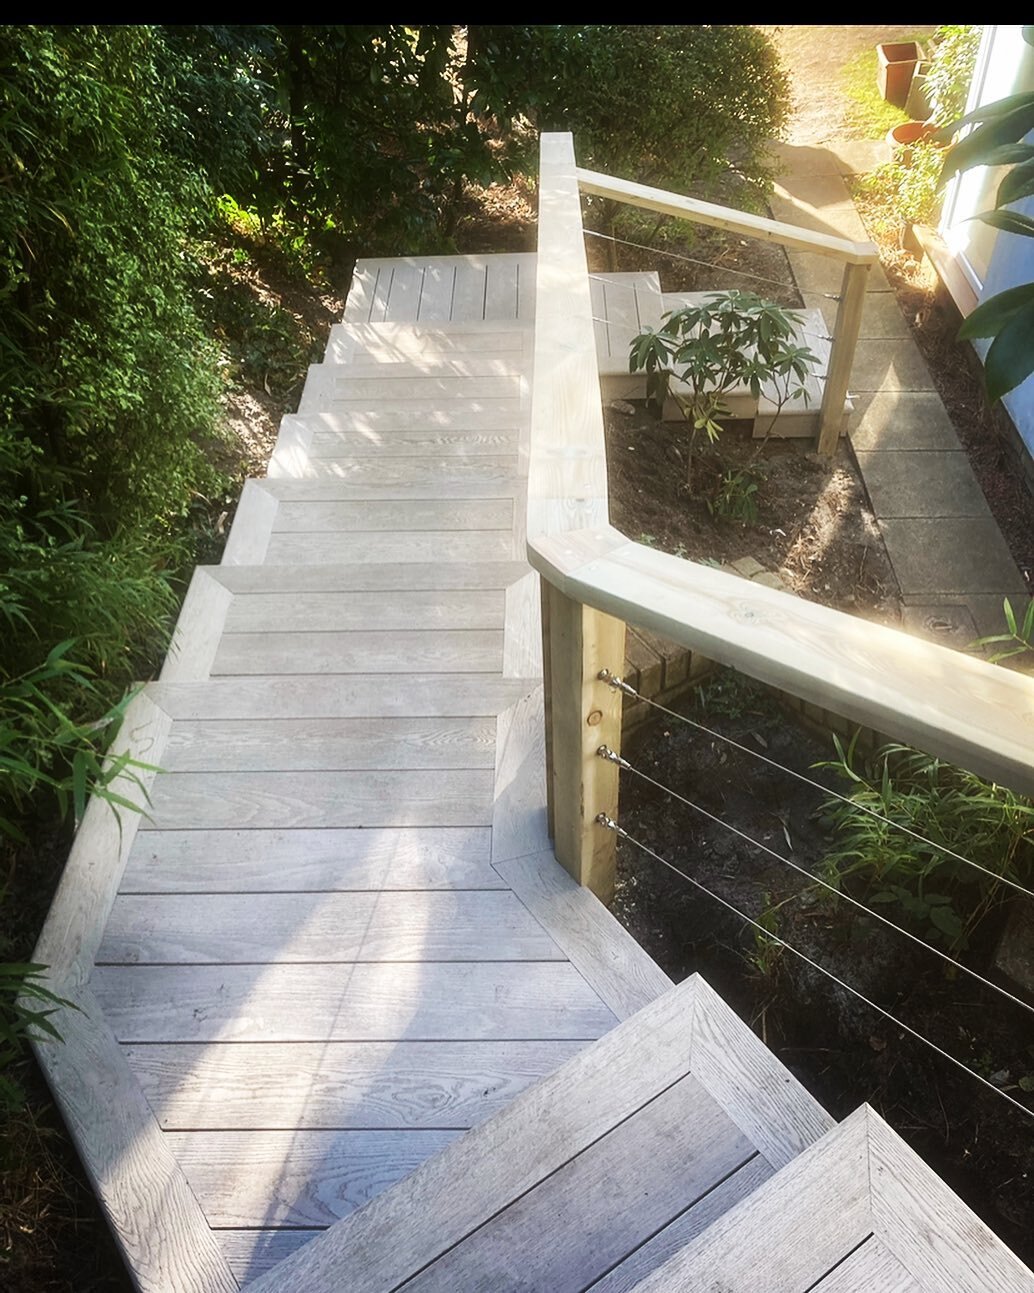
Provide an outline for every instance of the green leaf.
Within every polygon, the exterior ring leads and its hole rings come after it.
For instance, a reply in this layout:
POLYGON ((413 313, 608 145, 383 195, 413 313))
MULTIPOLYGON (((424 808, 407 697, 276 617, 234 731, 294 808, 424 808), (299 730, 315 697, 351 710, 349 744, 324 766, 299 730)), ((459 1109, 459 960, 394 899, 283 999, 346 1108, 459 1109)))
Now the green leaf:
POLYGON ((987 121, 950 149, 943 165, 940 178, 942 184, 957 173, 986 163, 986 158, 1002 145, 1019 141, 1034 127, 1034 93, 1014 97, 1021 102, 1010 111, 987 121))
POLYGON ((1034 299, 1013 314, 997 333, 985 358, 985 382, 989 400, 993 403, 1025 380, 1034 369, 1034 299))
POLYGON ((981 105, 962 117, 951 123, 938 132, 938 138, 949 138, 962 127, 969 124, 996 120, 1010 115, 1018 109, 1034 104, 1034 94, 1024 92, 981 105))
POLYGON ((1009 210, 1000 210, 996 209, 980 213, 972 217, 1002 231, 1028 237, 1034 237, 1034 218, 1021 213, 1009 210))
POLYGON ((1034 301, 1034 284, 1025 284, 1002 292, 980 304, 963 322, 957 335, 960 340, 995 336, 1013 316, 1034 301))
POLYGON ((1014 167, 1002 180, 997 191, 995 205, 1001 207, 1017 201, 1034 193, 1034 159, 1014 167))
POLYGON ((1030 1093, 1034 1091, 1034 1074, 1025 1074, 1019 1078, 1017 1084, 1022 1091, 1030 1093))
POLYGON ((963 925, 955 911, 949 907, 939 905, 930 908, 928 914, 929 920, 932 925, 951 939, 956 940, 963 935, 963 925))

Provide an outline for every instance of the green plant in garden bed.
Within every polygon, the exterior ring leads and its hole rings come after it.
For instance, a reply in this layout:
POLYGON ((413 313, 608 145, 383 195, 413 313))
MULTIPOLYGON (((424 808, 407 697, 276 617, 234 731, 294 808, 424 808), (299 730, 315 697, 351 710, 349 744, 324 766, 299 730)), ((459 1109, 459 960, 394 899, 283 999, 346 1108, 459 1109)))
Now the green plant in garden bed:
POLYGON ((800 315, 749 292, 709 293, 702 302, 670 312, 659 330, 647 329, 631 341, 629 371, 647 373, 647 404, 659 418, 669 395, 674 398, 690 426, 685 486, 691 492, 693 481, 693 455, 697 437, 702 430, 711 443, 717 440, 721 430, 719 419, 728 415, 727 397, 734 388, 745 386, 756 401, 763 392, 777 403, 776 417, 788 400, 806 396, 806 380, 818 360, 808 347, 795 343, 795 328, 800 326, 800 315))
POLYGON ((835 842, 822 864, 822 877, 835 886, 850 885, 867 903, 896 905, 909 925, 952 950, 964 948, 977 924, 1005 895, 999 876, 1028 886, 1034 874, 1034 804, 1011 791, 910 747, 890 743, 866 761, 858 753, 856 736, 847 747, 835 736, 837 759, 817 766, 832 768, 851 784, 847 800, 829 800, 819 811, 834 833, 835 842), (983 871, 960 861, 945 849, 979 865, 983 871))

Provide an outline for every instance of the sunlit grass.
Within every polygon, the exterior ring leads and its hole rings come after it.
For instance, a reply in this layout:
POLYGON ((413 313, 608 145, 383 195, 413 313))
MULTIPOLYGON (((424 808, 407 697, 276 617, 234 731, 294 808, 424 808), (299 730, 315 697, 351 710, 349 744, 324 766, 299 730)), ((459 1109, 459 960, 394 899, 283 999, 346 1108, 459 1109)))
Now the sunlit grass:
MULTIPOLYGON (((862 138, 883 138, 892 127, 909 120, 907 113, 881 99, 877 83, 877 55, 875 45, 870 49, 862 51, 845 63, 840 72, 841 90, 851 102, 847 125, 862 138)), ((915 40, 924 41, 928 36, 927 30, 918 30, 900 37, 900 41, 915 40)))

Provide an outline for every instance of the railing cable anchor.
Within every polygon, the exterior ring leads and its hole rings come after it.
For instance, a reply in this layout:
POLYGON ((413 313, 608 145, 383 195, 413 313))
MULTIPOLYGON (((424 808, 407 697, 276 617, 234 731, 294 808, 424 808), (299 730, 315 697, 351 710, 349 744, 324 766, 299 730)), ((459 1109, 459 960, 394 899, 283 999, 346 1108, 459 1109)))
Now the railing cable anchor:
POLYGON ((601 827, 611 830, 621 837, 627 837, 627 833, 621 828, 615 820, 611 818, 601 811, 594 820, 601 827))
POLYGON ((597 678, 598 680, 606 683, 613 689, 617 690, 623 694, 636 699, 640 699, 639 694, 634 687, 613 674, 608 669, 604 668, 599 671, 597 678))
POLYGON ((606 761, 614 763, 620 768, 627 770, 631 770, 632 765, 615 752, 605 745, 600 745, 596 752, 597 756, 606 761))

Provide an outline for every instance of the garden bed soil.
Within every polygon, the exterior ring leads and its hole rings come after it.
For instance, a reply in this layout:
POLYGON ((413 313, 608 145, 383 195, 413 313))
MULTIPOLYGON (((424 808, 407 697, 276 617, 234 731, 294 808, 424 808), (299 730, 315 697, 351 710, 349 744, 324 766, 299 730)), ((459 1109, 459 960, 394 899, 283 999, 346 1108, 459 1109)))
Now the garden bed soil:
POLYGON ((888 624, 900 622, 900 591, 852 457, 843 444, 832 459, 815 454, 813 439, 752 439, 750 423, 729 422, 715 445, 694 451, 693 492, 684 489, 689 432, 685 424, 656 421, 641 403, 614 401, 606 409, 607 456, 613 523, 632 539, 695 560, 726 565, 749 556, 780 577, 786 589, 801 597, 888 624), (757 478, 757 520, 746 524, 713 514, 714 496, 724 473, 746 472, 757 478))
MULTIPOLYGON (((874 920, 829 897, 771 854, 729 832, 724 822, 814 874, 831 842, 818 810, 825 794, 665 713, 627 740, 623 753, 633 766, 721 819, 714 823, 632 773, 622 773, 620 821, 624 830, 680 871, 721 897, 1012 1096, 1029 1105, 1034 1056, 1030 1015, 874 920)), ((863 1102, 870 1102, 994 1231, 1028 1264, 1034 1262, 1034 1121, 790 952, 781 949, 679 875, 626 840, 620 840, 614 914, 677 982, 698 970, 838 1120, 863 1102)), ((720 734, 829 786, 846 790, 834 772, 812 767, 835 756, 831 740, 810 735, 779 709, 766 690, 724 673, 678 708, 720 734)), ((986 976, 1004 908, 977 930, 965 958, 986 976)), ((890 919, 902 919, 896 908, 882 909, 890 919)))

